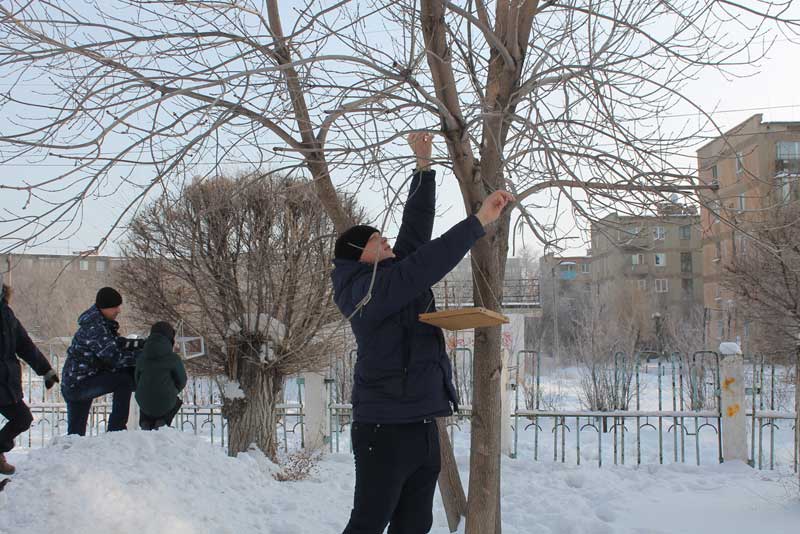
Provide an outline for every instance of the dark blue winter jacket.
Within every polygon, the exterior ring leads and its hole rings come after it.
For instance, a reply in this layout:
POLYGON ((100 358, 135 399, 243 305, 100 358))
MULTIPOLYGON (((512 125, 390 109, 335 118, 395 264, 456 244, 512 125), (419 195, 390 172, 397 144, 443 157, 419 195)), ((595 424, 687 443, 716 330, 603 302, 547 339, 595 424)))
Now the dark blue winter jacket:
POLYGON ((126 368, 132 369, 135 365, 137 351, 121 349, 121 342, 122 338, 118 335, 119 323, 104 317, 99 309, 94 305, 78 317, 79 328, 73 338, 68 351, 62 374, 62 391, 70 391, 79 387, 81 381, 102 372, 113 372, 126 368))
POLYGON ((46 375, 51 369, 50 363, 35 345, 4 299, 0 298, 0 406, 15 404, 24 398, 21 383, 21 369, 18 357, 23 359, 40 376, 46 375))
POLYGON ((437 239, 431 240, 435 210, 435 172, 427 171, 413 177, 399 233, 393 251, 397 257, 379 262, 369 302, 354 314, 357 306, 367 293, 375 265, 356 261, 335 259, 332 275, 335 302, 342 313, 349 317, 358 348, 352 395, 354 421, 365 423, 408 423, 452 414, 451 403, 457 407, 457 395, 452 383, 452 372, 441 329, 418 321, 419 314, 436 310, 431 287, 451 271, 485 232, 479 220, 474 215, 457 224, 437 239))

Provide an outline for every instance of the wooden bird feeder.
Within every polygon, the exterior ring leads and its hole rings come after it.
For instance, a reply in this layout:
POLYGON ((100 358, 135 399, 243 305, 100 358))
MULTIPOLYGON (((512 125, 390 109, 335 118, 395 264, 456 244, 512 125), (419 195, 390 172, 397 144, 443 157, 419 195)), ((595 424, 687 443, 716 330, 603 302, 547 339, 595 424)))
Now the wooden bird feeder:
POLYGON ((509 323, 509 319, 505 315, 480 307, 470 307, 420 314, 419 318, 420 321, 451 331, 471 329, 482 327, 494 326, 509 323))

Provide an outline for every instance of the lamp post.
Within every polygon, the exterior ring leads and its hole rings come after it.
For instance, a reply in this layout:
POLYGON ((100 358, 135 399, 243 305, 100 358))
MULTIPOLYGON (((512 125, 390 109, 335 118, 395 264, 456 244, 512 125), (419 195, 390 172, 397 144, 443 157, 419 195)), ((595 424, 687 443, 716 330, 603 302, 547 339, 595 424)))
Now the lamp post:
MULTIPOLYGON (((556 361, 561 361, 561 337, 558 331, 558 290, 560 287, 562 274, 561 269, 561 265, 573 266, 570 272, 574 271, 576 263, 574 261, 564 260, 560 260, 550 267, 550 273, 553 278, 553 334, 555 341, 556 361), (558 277, 556 277, 556 267, 558 267, 558 277)), ((567 278, 570 280, 573 278, 567 278)))
POLYGON ((560 265, 560 261, 559 264, 553 265, 551 269, 553 284, 553 320, 555 356, 555 361, 560 363, 560 340, 558 324, 558 318, 559 312, 558 307, 557 290, 556 265, 560 265))

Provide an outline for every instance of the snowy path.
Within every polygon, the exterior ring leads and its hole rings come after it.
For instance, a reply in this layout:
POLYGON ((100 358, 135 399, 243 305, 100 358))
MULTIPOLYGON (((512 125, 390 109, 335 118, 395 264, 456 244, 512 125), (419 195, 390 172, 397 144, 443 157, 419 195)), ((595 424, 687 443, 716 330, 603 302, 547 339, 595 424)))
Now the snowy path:
MULTIPOLYGON (((59 438, 47 448, 10 454, 20 472, 0 495, 0 534, 64 534, 125 533, 339 534, 348 518, 353 486, 352 457, 346 454, 327 455, 313 481, 279 483, 270 476, 275 467, 259 454, 247 454, 231 460, 219 449, 189 434, 169 430, 151 433, 125 432, 90 438, 59 438)), ((580 534, 631 533, 797 533, 800 529, 800 504, 796 482, 784 473, 755 471, 743 465, 691 466, 645 466, 640 469, 565 465, 521 459, 503 461, 503 521, 505 534, 538 533, 580 534)), ((448 533, 441 506, 437 499, 433 534, 448 533)), ((465 470, 468 462, 462 443, 457 446, 459 464, 465 470)))

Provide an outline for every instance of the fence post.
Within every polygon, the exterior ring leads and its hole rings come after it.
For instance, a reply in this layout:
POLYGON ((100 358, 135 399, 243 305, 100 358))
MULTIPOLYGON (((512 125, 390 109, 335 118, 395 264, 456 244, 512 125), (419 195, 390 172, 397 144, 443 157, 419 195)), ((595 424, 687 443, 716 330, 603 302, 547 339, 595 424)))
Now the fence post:
POLYGON ((513 451, 513 437, 511 423, 511 400, 510 393, 512 390, 512 386, 510 378, 509 367, 510 352, 503 348, 501 352, 502 355, 501 360, 502 364, 500 389, 501 389, 501 452, 512 457, 513 451))
POLYGON ((325 384, 325 377, 322 373, 312 372, 302 373, 305 385, 305 392, 302 409, 303 411, 305 447, 308 450, 322 450, 330 433, 328 426, 329 420, 327 416, 327 394, 325 384))
POLYGON ((139 419, 140 409, 137 401, 136 400, 135 395, 131 395, 129 414, 127 425, 127 430, 139 430, 139 419))
POLYGON ((800 483, 800 339, 798 339, 796 350, 795 373, 795 443, 794 452, 795 456, 794 463, 794 467, 798 474, 798 480, 800 483))
POLYGON ((748 459, 745 408, 744 362, 740 347, 737 343, 725 342, 720 344, 719 350, 723 358, 721 364, 720 397, 721 401, 723 462, 738 460, 746 463, 748 459))

